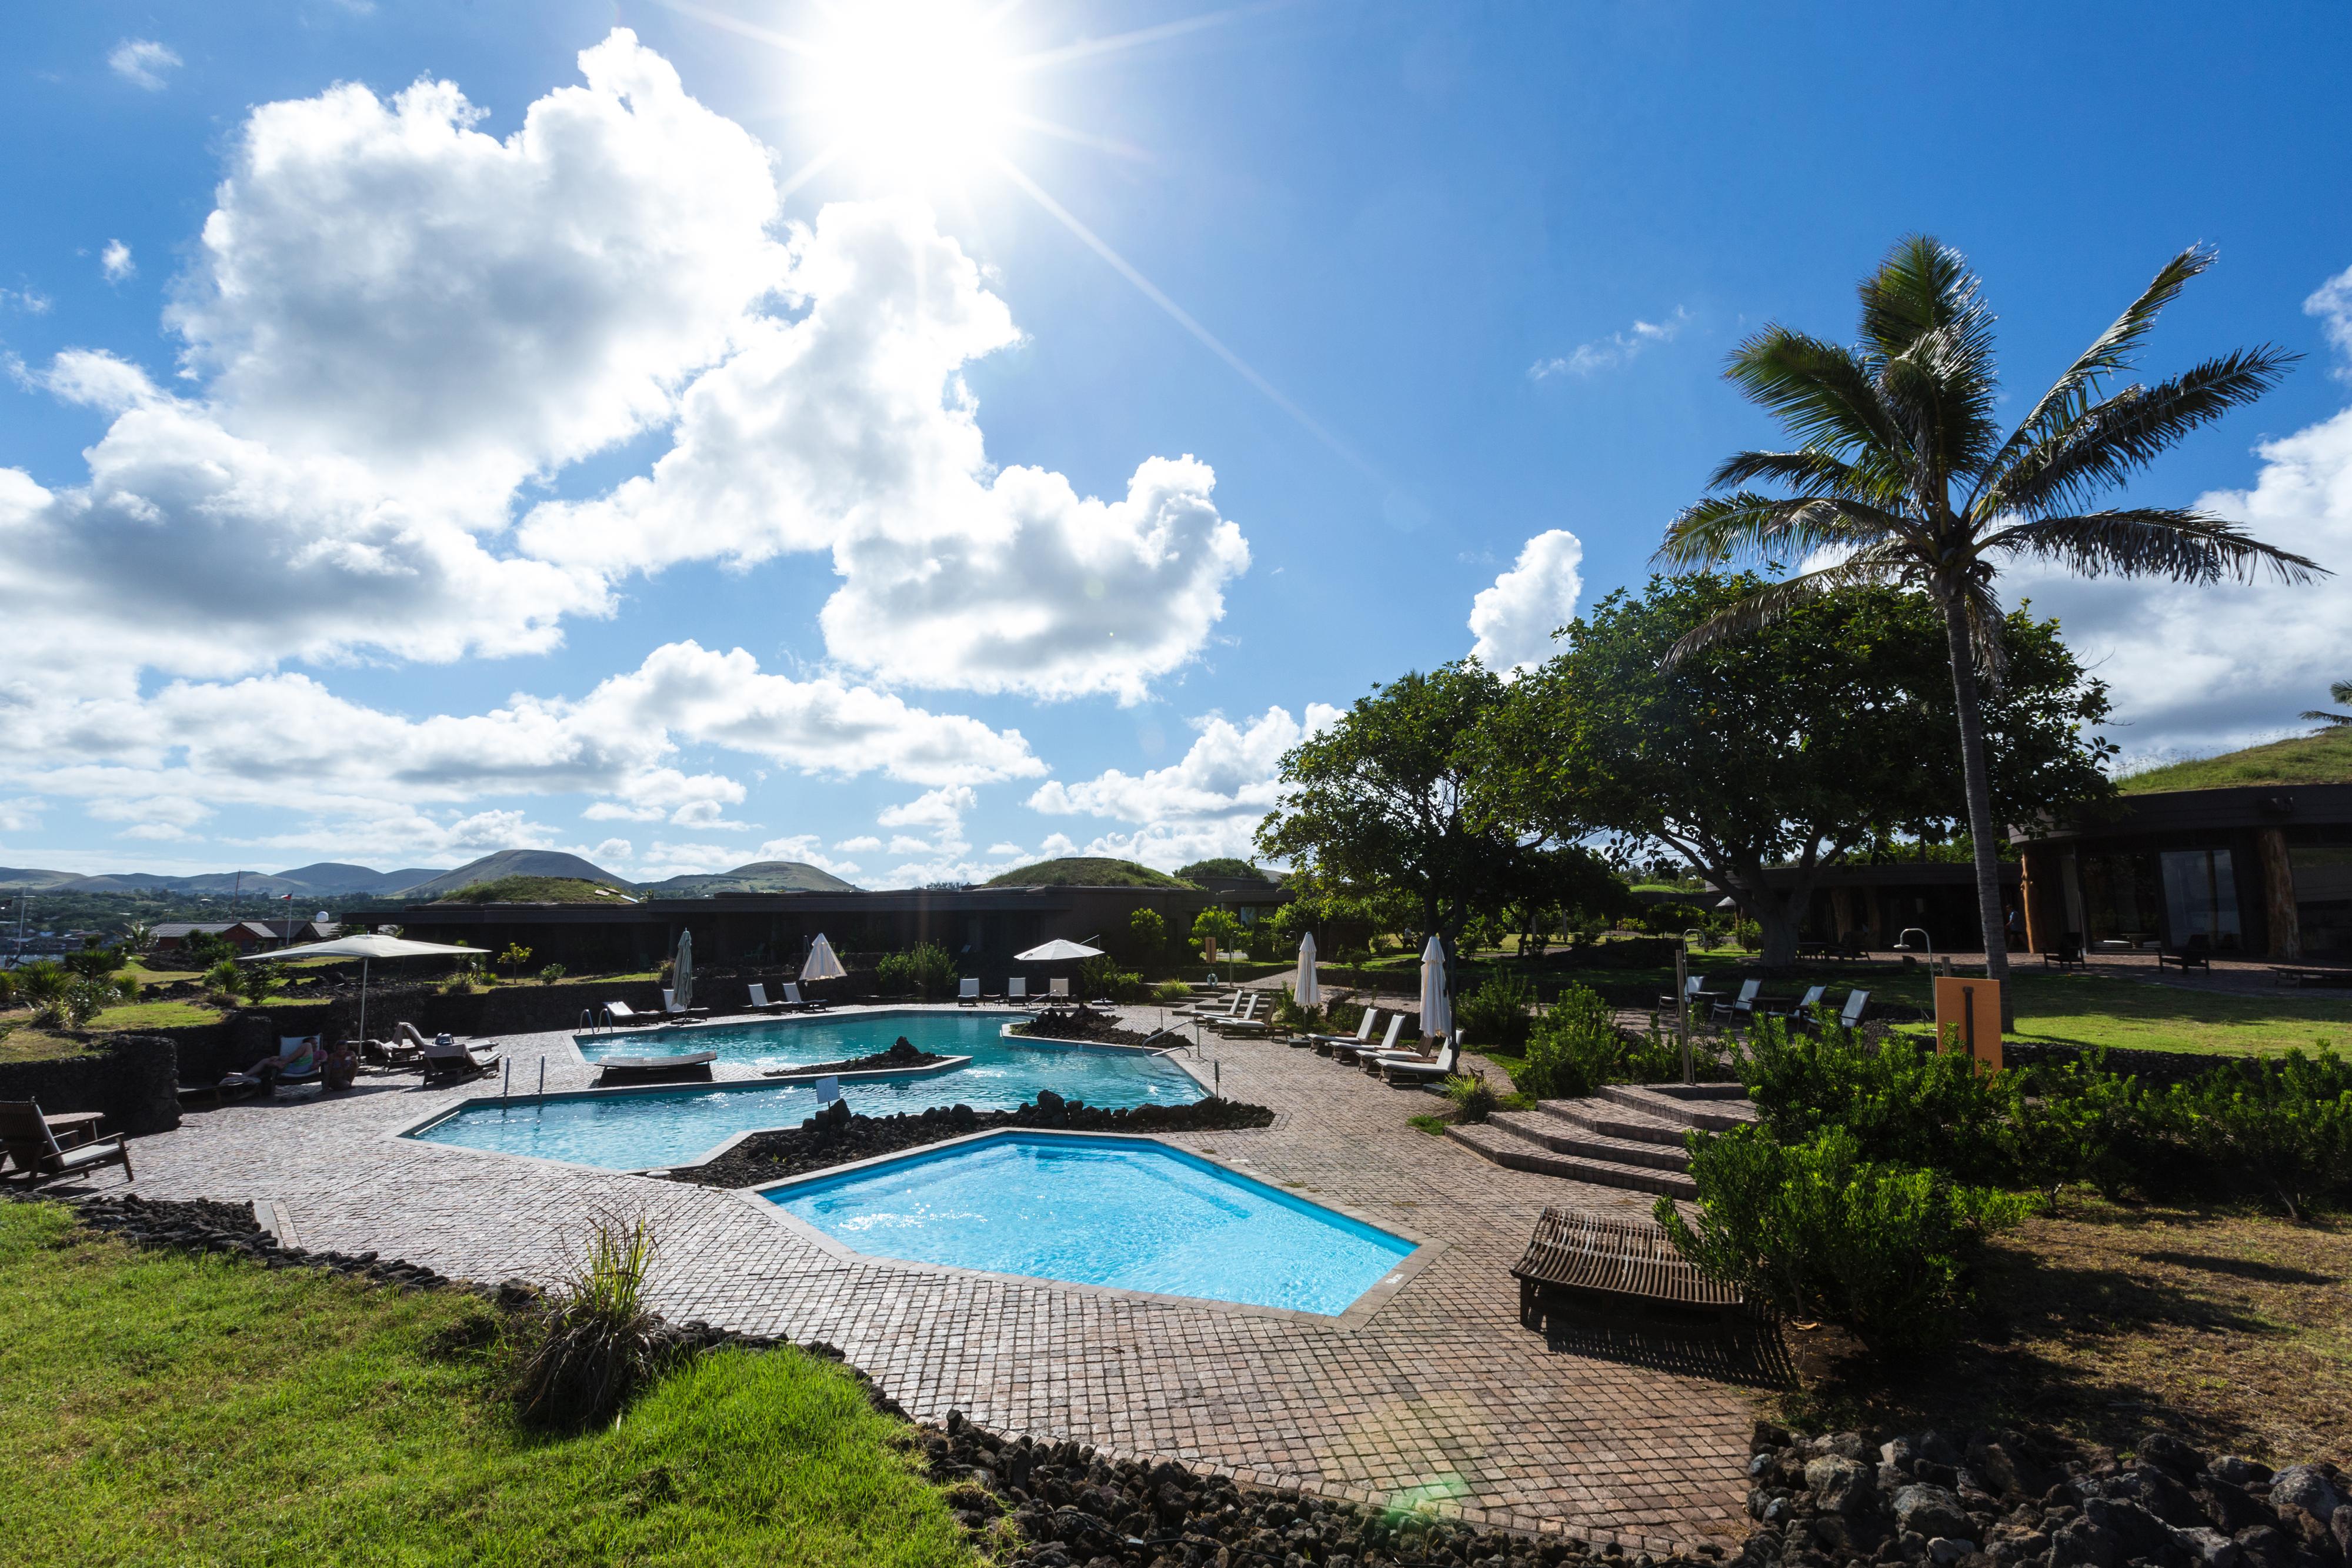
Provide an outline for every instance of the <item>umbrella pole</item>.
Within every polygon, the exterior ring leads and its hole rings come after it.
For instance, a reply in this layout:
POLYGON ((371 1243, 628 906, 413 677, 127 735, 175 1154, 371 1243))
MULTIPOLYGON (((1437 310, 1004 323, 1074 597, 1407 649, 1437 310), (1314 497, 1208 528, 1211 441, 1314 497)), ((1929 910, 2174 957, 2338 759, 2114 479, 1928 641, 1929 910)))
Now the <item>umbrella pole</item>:
POLYGON ((367 1039, 366 1029, 366 1018, 368 986, 369 960, 362 958, 362 994, 360 1014, 359 1037, 362 1043, 367 1039))

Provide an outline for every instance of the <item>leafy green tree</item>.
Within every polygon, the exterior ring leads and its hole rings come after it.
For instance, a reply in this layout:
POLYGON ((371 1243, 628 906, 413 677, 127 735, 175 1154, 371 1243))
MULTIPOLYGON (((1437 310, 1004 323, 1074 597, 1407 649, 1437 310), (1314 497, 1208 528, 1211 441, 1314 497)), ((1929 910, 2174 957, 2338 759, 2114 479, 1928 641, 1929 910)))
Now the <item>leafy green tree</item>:
MULTIPOLYGON (((1763 588, 1761 578, 1701 573, 1652 580, 1644 592, 1615 591, 1560 634, 1565 650, 1522 679, 1499 734, 1498 761, 1529 816, 1564 816, 1559 836, 1586 822, 1613 833, 1619 858, 1660 844, 1730 891, 1757 924, 1765 965, 1792 963, 1801 921, 1822 868, 1900 832, 1942 834, 1966 807, 1960 765, 1949 744, 1952 698, 1935 605, 1924 595, 1877 586, 1808 595, 1734 644, 1706 645, 1668 664, 1667 654, 1763 588)), ((1995 629, 2011 678, 1985 705, 1999 805, 2014 820, 2104 797, 2112 788, 2099 766, 2105 746, 2084 733, 2107 713, 2105 687, 2084 676, 2049 624, 2017 611, 1995 629)))
POLYGON ((87 980, 102 980, 110 977, 124 964, 128 949, 103 945, 98 937, 86 937, 81 950, 68 955, 63 962, 66 968, 87 980))
POLYGON ((1192 937, 1196 948, 1206 958, 1212 940, 1220 952, 1230 951, 1238 941, 1243 928, 1232 912, 1220 906, 1213 906, 1201 911, 1195 918, 1192 930, 1192 937))
POLYGON ((1137 961, 1148 968, 1157 966, 1165 953, 1168 941, 1166 921, 1159 910, 1147 907, 1139 907, 1130 913, 1129 923, 1129 941, 1137 961))
POLYGON ((1983 942, 1992 979, 2009 973, 1996 854, 2002 835, 1988 731, 1987 693, 2005 683, 2004 620, 1995 585, 2000 565, 2019 557, 2060 564, 2082 575, 2149 576, 2201 583, 2271 571, 2286 583, 2307 582, 2321 572, 2315 563, 2253 539, 2237 524, 2195 509, 2096 503, 2186 437, 2274 386, 2294 356, 2271 347, 2232 352, 2152 386, 2108 384, 2126 371, 2163 308, 2214 259, 2201 246, 2180 252, 2004 434, 1996 420, 2002 395, 1994 361, 1994 317, 1962 255, 1928 237, 1905 238, 1861 287, 1860 342, 1850 347, 1772 324, 1734 352, 1727 376, 1782 424, 1796 443, 1792 450, 1740 452, 1717 468, 1714 495, 1685 510, 1669 527, 1659 558, 1673 567, 1710 566, 1742 557, 1769 563, 1826 555, 1828 563, 1749 594, 1696 629, 1673 650, 1676 659, 1766 626, 1833 589, 1891 584, 1925 591, 1939 609, 1952 686, 1983 942), (1788 494, 1748 489, 1759 480, 1788 494))
POLYGON ((1510 685, 1472 659, 1409 674, 1360 700, 1333 724, 1285 754, 1281 763, 1284 798, 1257 830, 1257 847, 1268 858, 1291 861, 1319 885, 1361 896, 1399 895, 1418 917, 1422 932, 1442 936, 1450 952, 1472 917, 1505 907, 1542 872, 1548 838, 1581 837, 1559 824, 1538 829, 1525 821, 1495 763, 1496 730, 1514 696, 1510 685))

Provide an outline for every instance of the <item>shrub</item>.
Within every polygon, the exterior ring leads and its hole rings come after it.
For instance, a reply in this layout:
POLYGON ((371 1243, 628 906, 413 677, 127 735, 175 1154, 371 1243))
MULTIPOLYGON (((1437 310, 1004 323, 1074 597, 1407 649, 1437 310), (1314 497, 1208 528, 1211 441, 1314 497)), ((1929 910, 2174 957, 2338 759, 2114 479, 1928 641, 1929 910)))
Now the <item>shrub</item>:
POLYGON ((1327 1005, 1324 1010, 1328 1028, 1331 1033, 1352 1035, 1360 1025, 1365 1008, 1362 1004, 1350 1001, 1336 1001, 1327 1005))
POLYGON ((1935 1171, 1865 1160, 1856 1139, 1840 1128, 1787 1145, 1760 1124, 1714 1136, 1693 1135, 1691 1173, 1698 1185, 1702 1214, 1694 1226, 1668 1198, 1657 1200, 1654 1215, 1680 1251, 1706 1274, 1737 1286, 1751 1303, 1795 1319, 1823 1319, 1845 1325, 1874 1351, 1908 1352, 1928 1349, 1952 1340, 1958 1328, 1969 1269, 1988 1230, 2016 1222, 2023 1207, 2017 1198, 1954 1184, 1935 1171))
POLYGON ((43 1006, 61 999, 71 986, 73 977, 62 966, 49 960, 40 960, 14 971, 17 994, 25 1001, 36 1006, 43 1006))
POLYGON ((1693 904, 1683 902, 1668 902, 1647 906, 1637 918, 1638 928, 1654 935, 1675 936, 1690 928, 1705 929, 1709 920, 1708 912, 1693 904))
POLYGON ((1148 966, 1157 966, 1167 948, 1167 925, 1160 911, 1148 907, 1139 907, 1130 912, 1129 922, 1129 940, 1138 962, 1148 966))
POLYGON ((531 954, 531 950, 516 942, 511 942, 498 956, 498 962, 508 966, 509 973, 519 974, 520 966, 527 963, 531 954))
POLYGON ((543 966, 538 973, 538 978, 544 984, 552 985, 562 978, 567 973, 566 966, 559 963, 551 963, 543 966))
POLYGON ((126 955, 124 949, 101 946, 97 938, 86 938, 84 947, 63 959, 63 966, 74 974, 88 980, 100 980, 111 975, 123 965, 126 955))
POLYGON ((270 963, 236 964, 238 974, 238 989, 248 1005, 260 1005, 283 987, 283 976, 270 963))
POLYGON ((1493 1088, 1481 1074, 1472 1074, 1448 1077, 1444 1083, 1444 1092, 1454 1107, 1454 1121, 1464 1123, 1483 1123, 1500 1104, 1493 1088))
POLYGON ((243 976, 234 959, 224 958, 210 965, 203 973, 202 982, 209 997, 221 1005, 234 1005, 243 976))
POLYGON ((1172 1004, 1188 1000, 1192 994, 1192 988, 1182 981, 1169 980, 1159 984, 1151 989, 1151 1000, 1162 1004, 1172 1004))
POLYGON ((225 938, 212 932, 192 931, 179 944, 175 956, 192 969, 201 972, 209 971, 224 962, 233 961, 236 952, 236 947, 225 938))
POLYGON ((1513 971, 1500 968, 1489 973, 1477 988, 1456 999, 1454 1018, 1468 1042, 1517 1054, 1523 1050, 1530 1035, 1531 1008, 1537 998, 1533 984, 1513 971))
POLYGON ((877 983, 887 994, 910 994, 922 1000, 935 994, 945 996, 954 994, 959 977, 951 955, 940 945, 924 942, 909 952, 885 955, 877 965, 877 983))
POLYGON ((1572 1099, 1589 1097, 1622 1069, 1623 1045, 1609 1004, 1590 987, 1573 986, 1564 991, 1542 1016, 1533 1021, 1526 1044, 1526 1062, 1512 1079, 1517 1090, 1540 1098, 1572 1099))
POLYGON ((1760 923, 1753 919, 1743 918, 1735 922, 1733 929, 1734 939, 1741 949, 1748 952, 1759 952, 1763 945, 1763 940, 1760 923))
POLYGON ((2164 1109, 2177 1132, 2210 1167, 2278 1205, 2291 1219, 2301 1219, 2315 1205, 2352 1194, 2352 1065, 2330 1048, 2311 1057, 2292 1049, 2277 1059, 2216 1070, 2169 1090, 2164 1109))
POLYGON ((1762 1120, 1783 1143, 1798 1144, 1832 1127, 1850 1131, 1865 1161, 1941 1169, 1962 1182, 1989 1183, 2004 1180, 2010 1171, 2003 1146, 2007 1095, 1961 1054, 1937 1054, 1904 1037, 1850 1029, 1824 1021, 1815 1037, 1799 1035, 1769 1019, 1758 1021, 1738 1069, 1762 1120))
POLYGON ((2045 1208, 2054 1211, 2063 1188, 2086 1180, 2109 1199, 2119 1197, 2127 1186, 2145 1180, 2150 1159, 2162 1142, 2162 1100, 2145 1092, 2135 1078, 2106 1071, 2102 1049, 2088 1061, 2003 1071, 1996 1084, 2003 1098, 2002 1148, 2014 1182, 2040 1195, 2045 1208))
POLYGON ((612 1420, 632 1394, 660 1371, 659 1318, 646 1305, 646 1283, 658 1249, 651 1221, 601 1215, 593 1221, 588 1243, 570 1279, 549 1299, 530 1310, 519 1325, 510 1374, 517 1413, 525 1424, 553 1431, 578 1431, 612 1420))
POLYGON ((1121 1002, 1141 1001, 1148 994, 1139 972, 1121 968, 1108 954, 1082 961, 1077 973, 1076 986, 1086 999, 1106 998, 1121 1002))
POLYGON ((15 970, 0 969, 0 1007, 13 1005, 16 999, 17 983, 15 970))

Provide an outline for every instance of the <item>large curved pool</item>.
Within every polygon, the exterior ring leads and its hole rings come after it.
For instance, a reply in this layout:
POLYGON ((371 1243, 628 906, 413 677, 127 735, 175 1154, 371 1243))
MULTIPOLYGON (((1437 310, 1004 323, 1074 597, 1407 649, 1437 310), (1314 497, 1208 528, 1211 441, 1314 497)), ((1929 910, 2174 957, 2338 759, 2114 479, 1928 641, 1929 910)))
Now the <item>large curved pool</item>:
MULTIPOLYGON (((1001 1035, 1005 1014, 893 1012, 658 1032, 581 1037, 581 1047, 614 1045, 604 1055, 664 1055, 688 1049, 717 1049, 726 1061, 802 1066, 878 1053, 902 1036, 927 1051, 973 1058, 950 1070, 839 1079, 840 1093, 856 1113, 878 1117, 962 1103, 978 1110, 1012 1110, 1045 1089, 1104 1109, 1196 1102, 1206 1091, 1187 1071, 1161 1054, 1132 1048, 1030 1043, 1001 1035)), ((476 1099, 407 1135, 418 1141, 626 1171, 694 1163, 740 1132, 797 1125, 819 1108, 813 1083, 755 1081, 552 1095, 542 1100, 476 1099)))

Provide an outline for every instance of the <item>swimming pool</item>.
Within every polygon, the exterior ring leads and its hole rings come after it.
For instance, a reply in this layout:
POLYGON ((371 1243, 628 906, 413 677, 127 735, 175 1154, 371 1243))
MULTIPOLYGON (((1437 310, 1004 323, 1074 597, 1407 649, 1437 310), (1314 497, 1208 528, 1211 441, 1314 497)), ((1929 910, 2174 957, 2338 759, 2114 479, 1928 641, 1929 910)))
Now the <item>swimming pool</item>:
MULTIPOLYGON (((814 1084, 754 1082, 551 1096, 541 1100, 481 1099, 407 1134, 417 1141, 571 1162, 618 1171, 692 1163, 741 1131, 797 1125, 819 1108, 814 1084)), ((1106 1109, 1196 1102, 1206 1093, 1185 1069, 1157 1054, 1135 1049, 1026 1044, 992 1036, 973 1043, 971 1064, 945 1072, 841 1079, 840 1092, 854 1112, 877 1117, 964 1103, 977 1110, 1011 1110, 1033 1099, 1041 1089, 1106 1109)), ((886 1048, 899 1033, 916 1038, 907 1016, 867 1017, 874 1032, 864 1040, 825 1046, 835 1060, 886 1048)))
POLYGON ((1156 1141, 1025 1132, 1003 1133, 834 1175, 803 1178, 761 1194, 796 1218, 857 1251, 902 1260, 1332 1315, 1342 1312, 1416 1250, 1416 1244, 1156 1141))
POLYGON ((919 1049, 941 1055, 987 1055, 999 1049, 1003 1026, 1029 1016, 1014 1011, 964 1008, 906 1009, 752 1019, 729 1023, 573 1035, 583 1058, 592 1066, 610 1057, 656 1057, 711 1050, 727 1066, 762 1071, 798 1068, 853 1058, 887 1049, 902 1035, 919 1049))

